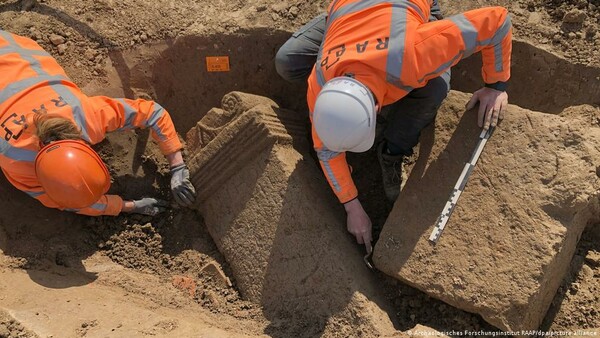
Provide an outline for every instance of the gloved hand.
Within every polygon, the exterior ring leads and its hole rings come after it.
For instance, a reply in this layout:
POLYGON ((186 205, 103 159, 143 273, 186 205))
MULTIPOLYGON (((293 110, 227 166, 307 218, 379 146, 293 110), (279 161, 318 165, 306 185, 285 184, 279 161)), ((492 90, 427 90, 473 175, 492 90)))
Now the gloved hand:
POLYGON ((183 162, 182 164, 175 166, 170 169, 171 175, 171 190, 173 194, 175 200, 179 205, 188 207, 191 206, 195 199, 195 189, 193 185, 190 180, 189 170, 183 162))
POLYGON ((151 216, 155 216, 160 213, 164 212, 169 204, 166 201, 153 198, 145 198, 133 201, 135 207, 129 212, 136 213, 151 216))

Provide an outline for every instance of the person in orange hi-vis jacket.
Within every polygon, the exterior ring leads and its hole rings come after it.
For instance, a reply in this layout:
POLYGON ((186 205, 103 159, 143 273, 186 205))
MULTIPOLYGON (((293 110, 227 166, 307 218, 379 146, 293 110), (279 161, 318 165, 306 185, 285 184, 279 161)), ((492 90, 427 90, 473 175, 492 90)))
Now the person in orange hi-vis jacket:
POLYGON ((329 6, 327 13, 317 17, 297 31, 279 50, 275 59, 277 72, 285 79, 292 82, 308 79, 308 100, 314 145, 324 173, 332 189, 347 211, 347 230, 356 237, 358 244, 366 244, 367 252, 371 250, 371 222, 358 199, 358 192, 352 179, 345 152, 365 152, 374 145, 376 117, 384 109, 387 124, 383 133, 383 141, 377 145, 377 152, 382 171, 385 194, 388 199, 395 201, 400 192, 403 157, 411 155, 422 129, 434 121, 438 109, 449 90, 450 68, 464 58, 480 50, 483 60, 482 74, 484 86, 473 95, 467 106, 469 110, 479 103, 478 120, 479 126, 485 129, 496 125, 508 103, 508 97, 505 91, 510 75, 512 40, 511 19, 504 7, 490 7, 473 10, 443 19, 436 0, 333 0, 329 6))
POLYGON ((0 30, 0 125, 0 166, 9 182, 46 206, 93 216, 102 215, 117 215, 122 212, 140 213, 153 216, 165 210, 167 202, 153 198, 144 198, 133 201, 125 201, 119 196, 106 194, 110 186, 110 176, 104 163, 90 146, 101 142, 108 132, 140 128, 150 128, 152 135, 167 158, 171 168, 171 189, 178 204, 189 207, 194 200, 195 190, 189 179, 189 172, 183 160, 181 152, 182 146, 169 114, 155 102, 142 100, 116 99, 100 96, 88 97, 70 80, 57 62, 35 42, 30 39, 0 30))

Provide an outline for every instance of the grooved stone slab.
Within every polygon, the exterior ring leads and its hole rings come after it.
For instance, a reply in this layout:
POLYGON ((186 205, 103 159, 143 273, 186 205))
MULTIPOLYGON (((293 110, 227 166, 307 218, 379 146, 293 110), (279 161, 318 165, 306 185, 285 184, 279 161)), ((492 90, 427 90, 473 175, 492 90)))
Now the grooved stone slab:
POLYGON ((598 216, 598 176, 600 133, 596 109, 588 106, 572 109, 571 115, 564 117, 534 112, 510 106, 505 119, 489 141, 438 244, 434 247, 427 239, 455 183, 476 145, 480 131, 476 125, 475 110, 462 115, 469 95, 452 91, 439 113, 435 128, 429 128, 421 137, 420 155, 399 198, 387 220, 375 249, 374 262, 380 270, 456 307, 480 314, 488 322, 504 330, 534 329, 539 326, 568 267, 578 240, 586 224, 598 216))
POLYGON ((306 127, 307 121, 296 113, 280 109, 270 100, 247 94, 233 92, 223 98, 223 109, 212 109, 188 135, 188 144, 193 144, 189 162, 192 180, 199 192, 195 208, 201 211, 208 228, 218 247, 230 264, 236 284, 246 299, 261 304, 268 319, 280 321, 284 318, 304 319, 308 325, 297 335, 308 336, 325 334, 348 335, 385 336, 395 331, 387 313, 380 308, 385 305, 385 298, 374 277, 364 265, 359 249, 346 233, 342 208, 333 198, 316 162, 308 154, 306 127))

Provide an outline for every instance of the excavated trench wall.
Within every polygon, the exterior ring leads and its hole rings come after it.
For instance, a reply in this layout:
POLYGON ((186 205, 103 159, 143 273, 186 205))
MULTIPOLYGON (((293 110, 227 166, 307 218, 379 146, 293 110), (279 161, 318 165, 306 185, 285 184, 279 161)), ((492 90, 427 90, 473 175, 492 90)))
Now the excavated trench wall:
MULTIPOLYGON (((572 63, 545 50, 533 46, 528 43, 516 40, 513 44, 511 75, 508 91, 511 103, 520 107, 544 113, 558 114, 566 108, 583 104, 600 105, 600 68, 591 67, 572 63)), ((452 67, 452 87, 456 90, 469 93, 476 91, 483 86, 480 73, 481 65, 481 58, 480 54, 475 54, 452 67)))

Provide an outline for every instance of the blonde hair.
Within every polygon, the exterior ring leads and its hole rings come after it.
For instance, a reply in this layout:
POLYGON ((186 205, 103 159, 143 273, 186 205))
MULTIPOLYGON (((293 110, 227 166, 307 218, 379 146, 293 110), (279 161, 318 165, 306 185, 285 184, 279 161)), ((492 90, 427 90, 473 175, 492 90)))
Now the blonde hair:
POLYGON ((80 129, 70 120, 64 117, 54 114, 41 114, 34 117, 34 123, 36 130, 36 134, 42 144, 47 144, 54 141, 65 140, 78 140, 82 139, 82 135, 80 129))

